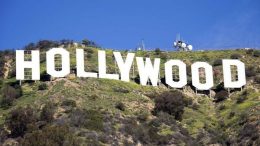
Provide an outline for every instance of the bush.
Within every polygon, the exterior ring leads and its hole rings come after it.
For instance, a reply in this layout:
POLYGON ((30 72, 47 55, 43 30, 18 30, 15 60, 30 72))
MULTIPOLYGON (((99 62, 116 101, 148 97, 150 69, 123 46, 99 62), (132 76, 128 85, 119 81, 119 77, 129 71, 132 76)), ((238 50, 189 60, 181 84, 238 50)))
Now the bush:
POLYGON ((52 146, 73 146, 71 145, 75 146, 79 145, 79 143, 76 139, 74 135, 70 132, 69 127, 61 125, 62 126, 49 126, 45 127, 41 130, 34 131, 31 133, 27 133, 21 141, 21 145, 24 146, 29 146, 27 145, 34 146, 47 146, 45 145, 52 146))
POLYGON ((260 51, 259 50, 255 50, 253 53, 253 56, 256 57, 260 57, 260 51))
POLYGON ((160 55, 161 54, 161 50, 158 48, 156 48, 155 51, 155 55, 160 55))
POLYGON ((70 120, 70 123, 74 126, 79 127, 83 127, 90 130, 98 131, 102 131, 104 128, 103 119, 103 115, 97 111, 93 110, 77 109, 76 109, 72 111, 69 116, 70 120))
POLYGON ((30 126, 34 125, 35 121, 36 123, 37 117, 35 115, 34 111, 31 107, 27 107, 23 108, 20 107, 15 109, 10 112, 5 121, 5 125, 7 125, 8 130, 12 131, 11 132, 11 136, 14 137, 16 137, 23 136, 30 126))
POLYGON ((72 40, 67 39, 63 39, 59 41, 60 46, 61 45, 64 45, 65 49, 66 48, 74 43, 74 41, 72 40))
POLYGON ((260 138, 260 136, 258 128, 257 122, 253 122, 251 123, 247 123, 239 130, 238 139, 238 144, 241 145, 255 145, 259 144, 260 138))
POLYGON ((45 40, 40 40, 36 45, 35 47, 40 49, 38 50, 47 50, 51 48, 54 48, 59 46, 59 43, 55 41, 45 40))
POLYGON ((46 90, 48 87, 49 86, 45 83, 41 83, 38 87, 38 90, 46 90))
POLYGON ((246 49, 246 54, 250 54, 249 55, 253 53, 255 51, 252 49, 248 49, 247 51, 246 49))
MULTIPOLYGON (((51 75, 47 74, 47 72, 45 71, 42 73, 41 73, 40 77, 41 81, 51 81, 51 75)), ((40 85, 39 84, 39 86, 40 86, 40 85)), ((38 86, 38 88, 39 88, 39 87, 38 86)), ((47 88, 46 87, 46 89, 47 89, 47 88)), ((44 88, 44 90, 45 90, 45 89, 44 88)))
POLYGON ((121 102, 117 102, 115 106, 115 108, 116 108, 122 111, 125 111, 125 105, 121 102))
POLYGON ((14 85, 14 87, 9 85, 5 85, 2 90, 2 95, 8 97, 14 98, 18 98, 22 95, 22 91, 20 86, 14 85))
POLYGON ((229 57, 232 59, 238 59, 242 57, 241 55, 236 53, 237 54, 233 54, 229 57))
POLYGON ((85 40, 82 40, 82 44, 86 46, 91 47, 99 48, 101 46, 98 45, 93 41, 87 39, 83 39, 85 40))
POLYGON ((13 103, 15 99, 13 98, 8 97, 4 96, 3 97, 0 103, 0 104, 2 108, 7 108, 13 105, 13 103))
POLYGON ((46 104, 43 108, 40 114, 40 120, 49 122, 53 121, 54 117, 53 119, 54 111, 54 105, 50 102, 46 103, 46 104))
POLYGON ((3 107, 6 108, 12 105, 14 100, 17 98, 18 98, 22 95, 22 91, 20 87, 21 86, 16 86, 16 88, 13 87, 9 85, 5 85, 2 90, 2 99, 0 104, 2 108, 3 107))
POLYGON ((218 102, 225 100, 227 97, 228 99, 228 95, 229 96, 227 91, 223 90, 218 92, 217 92, 214 98, 215 98, 215 101, 218 102))
POLYGON ((222 60, 220 59, 218 59, 213 62, 213 66, 218 66, 222 65, 222 60))
POLYGON ((174 116, 176 120, 180 120, 182 119, 182 115, 184 111, 184 107, 185 103, 184 101, 184 97, 182 93, 176 90, 175 91, 171 91, 162 93, 162 94, 155 98, 155 104, 154 113, 156 114, 161 111, 169 114, 174 116))

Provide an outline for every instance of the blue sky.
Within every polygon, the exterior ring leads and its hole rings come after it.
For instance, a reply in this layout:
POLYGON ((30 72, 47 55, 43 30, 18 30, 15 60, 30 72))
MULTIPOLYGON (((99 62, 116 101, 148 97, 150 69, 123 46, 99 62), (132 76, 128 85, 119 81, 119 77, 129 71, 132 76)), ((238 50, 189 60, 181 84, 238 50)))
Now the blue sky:
POLYGON ((96 41, 100 45, 105 48, 126 49, 131 49, 136 47, 139 42, 143 39, 147 48, 153 48, 172 49, 173 40, 179 32, 182 38, 195 47, 195 49, 223 49, 243 47, 256 47, 260 48, 260 0, 159 0, 77 0, 43 0, 39 1, 33 0, 0 0, 0 49, 21 48, 31 42, 36 42, 42 39, 58 40, 63 39, 71 39, 79 41, 85 38, 96 41))

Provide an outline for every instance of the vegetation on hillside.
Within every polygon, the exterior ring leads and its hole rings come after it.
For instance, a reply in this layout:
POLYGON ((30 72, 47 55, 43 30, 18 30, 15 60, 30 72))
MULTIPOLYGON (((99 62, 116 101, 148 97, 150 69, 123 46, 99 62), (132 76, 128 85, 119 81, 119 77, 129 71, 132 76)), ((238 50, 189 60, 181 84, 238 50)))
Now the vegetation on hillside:
MULTIPOLYGON (((162 83, 159 87, 145 86, 138 85, 138 72, 131 72, 131 82, 125 82, 113 80, 90 78, 75 78, 72 74, 66 78, 55 79, 51 81, 46 77, 45 58, 41 57, 41 81, 23 81, 21 87, 15 79, 15 60, 13 51, 0 51, 0 67, 1 73, 0 86, 1 90, 0 101, 0 145, 29 145, 34 146, 55 145, 130 145, 186 145, 190 146, 199 145, 240 145, 257 146, 260 142, 260 112, 260 65, 259 50, 234 50, 191 52, 167 52, 157 49, 153 51, 139 51, 134 53, 139 56, 162 59, 162 64, 169 59, 179 59, 184 61, 188 67, 195 61, 206 61, 213 65, 215 86, 211 92, 216 94, 210 98, 206 91, 195 95, 195 90, 191 83, 191 75, 188 68, 189 84, 183 89, 169 89, 163 82, 164 70, 162 65, 161 71, 162 83), (241 59, 246 65, 247 85, 242 89, 231 89, 231 95, 223 86, 222 67, 221 58, 225 59, 230 58, 241 59), (7 62, 12 65, 6 67, 7 62)), ((29 44, 25 48, 29 50, 34 49, 40 49, 42 57, 50 47, 63 46, 71 52, 71 66, 76 67, 75 52, 76 47, 72 40, 63 40, 59 42, 45 40, 34 44, 29 44)), ((87 59, 86 70, 97 72, 97 44, 84 39, 82 47, 87 53, 87 59)), ((108 72, 114 73, 119 71, 114 65, 112 55, 112 50, 107 50, 107 56, 108 72)), ((126 54, 126 50, 121 53, 126 54)))

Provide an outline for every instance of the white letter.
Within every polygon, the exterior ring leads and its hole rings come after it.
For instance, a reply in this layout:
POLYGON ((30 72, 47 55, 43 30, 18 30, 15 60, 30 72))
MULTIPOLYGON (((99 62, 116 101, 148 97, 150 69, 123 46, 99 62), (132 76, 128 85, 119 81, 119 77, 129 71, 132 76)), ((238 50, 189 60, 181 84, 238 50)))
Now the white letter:
POLYGON ((76 49, 76 54, 77 70, 77 76, 80 77, 92 77, 97 78, 97 73, 89 72, 85 72, 84 69, 84 50, 82 49, 76 49))
POLYGON ((31 51, 31 61, 24 61, 24 50, 16 50, 16 79, 19 80, 24 80, 24 69, 27 68, 31 68, 32 70, 32 80, 40 80, 40 66, 39 51, 37 50, 31 51))
POLYGON ((172 87, 175 88, 181 88, 187 84, 187 79, 186 68, 186 64, 183 62, 179 60, 170 60, 165 63, 165 75, 166 83, 172 87), (172 66, 178 66, 179 70, 179 81, 177 82, 173 81, 173 80, 172 66))
POLYGON ((144 65, 144 62, 143 57, 136 57, 137 65, 139 73, 140 79, 141 86, 142 85, 147 85, 147 82, 150 77, 151 82, 153 86, 157 86, 158 80, 159 70, 160 64, 160 60, 159 58, 155 58, 154 63, 154 67, 152 64, 150 58, 146 58, 146 61, 144 65))
POLYGON ((135 54, 133 53, 128 53, 126 58, 125 62, 124 62, 120 52, 115 52, 113 53, 118 66, 121 74, 121 80, 124 81, 129 82, 129 74, 134 58, 135 54))
POLYGON ((193 64, 192 63, 191 69, 192 67, 192 82, 193 86, 194 86, 199 90, 209 90, 212 86, 213 88, 213 75, 212 66, 205 62, 197 62, 193 64), (204 68, 205 70, 206 83, 205 84, 201 84, 200 81, 199 68, 204 68))
POLYGON ((99 69, 99 77, 102 78, 112 79, 119 80, 119 75, 117 74, 106 74, 106 56, 105 51, 100 51, 99 49, 98 53, 98 57, 99 69))
POLYGON ((53 48, 48 51, 47 51, 46 55, 46 59, 47 73, 54 77, 64 77, 70 73, 70 59, 69 52, 66 50, 62 48, 53 48), (57 55, 57 54, 61 55, 62 65, 62 70, 60 71, 56 71, 55 68, 55 55, 57 55))
POLYGON ((223 68, 224 84, 225 88, 239 88, 245 85, 246 83, 245 67, 244 63, 238 60, 226 59, 224 59, 222 60, 223 68), (231 73, 231 65, 233 65, 237 67, 238 79, 237 81, 232 82, 231 73))

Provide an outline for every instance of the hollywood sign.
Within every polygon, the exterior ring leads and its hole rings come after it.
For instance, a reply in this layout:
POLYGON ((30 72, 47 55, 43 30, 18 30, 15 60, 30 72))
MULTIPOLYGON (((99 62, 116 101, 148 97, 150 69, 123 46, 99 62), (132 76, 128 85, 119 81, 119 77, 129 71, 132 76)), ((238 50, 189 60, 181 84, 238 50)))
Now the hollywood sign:
MULTIPOLYGON (((160 65, 160 58, 155 58, 153 64, 150 58, 135 57, 135 53, 128 53, 126 57, 127 58, 123 58, 120 52, 113 52, 114 57, 118 67, 120 74, 108 74, 106 70, 106 53, 103 49, 98 51, 98 73, 85 71, 84 66, 84 49, 76 49, 76 57, 77 77, 81 77, 102 78, 118 80, 129 82, 130 80, 129 74, 133 63, 135 58, 137 65, 138 72, 140 77, 140 85, 146 85, 150 79, 152 86, 157 86, 159 77, 160 65)), ((70 74, 70 53, 66 50, 62 48, 52 48, 46 52, 46 67, 47 73, 53 77, 64 77, 70 74), (60 55, 61 59, 62 69, 58 71, 55 68, 55 55, 60 55)), ((245 69, 244 63, 238 60, 232 59, 222 59, 223 68, 224 86, 227 88, 240 88, 246 84, 245 69), (237 80, 232 82, 231 66, 236 66, 237 70, 237 80)), ((180 60, 171 59, 164 63, 165 73, 165 79, 166 83, 171 87, 176 88, 180 88, 184 87, 187 83, 187 77, 186 64, 180 60), (173 81, 173 66, 177 66, 179 69, 179 81, 173 81)), ((196 62, 191 65, 192 80, 192 84, 199 90, 208 90, 213 87, 213 69, 211 65, 205 62, 196 62), (200 83, 200 76, 199 69, 204 67, 205 73, 205 83, 200 83)), ((24 68, 32 68, 32 80, 40 80, 40 54, 39 50, 35 50, 31 51, 31 61, 24 61, 24 50, 16 50, 16 80, 24 80, 24 68)))

